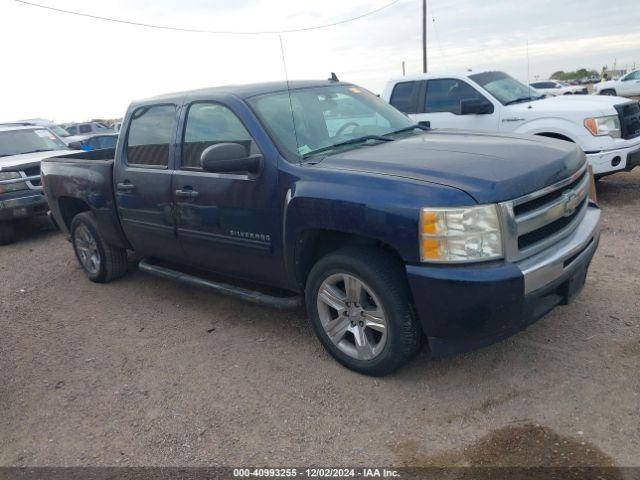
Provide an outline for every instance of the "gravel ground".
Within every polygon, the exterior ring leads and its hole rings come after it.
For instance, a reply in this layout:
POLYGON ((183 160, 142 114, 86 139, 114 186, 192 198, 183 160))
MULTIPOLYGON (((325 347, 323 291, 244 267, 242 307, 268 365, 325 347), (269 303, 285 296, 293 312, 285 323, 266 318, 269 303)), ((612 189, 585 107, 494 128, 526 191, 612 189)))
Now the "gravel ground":
POLYGON ((593 465, 640 466, 640 375, 640 255, 640 171, 604 178, 598 188, 604 212, 603 236, 584 290, 573 305, 559 308, 530 328, 502 343, 475 352, 433 361, 424 353, 396 374, 380 379, 367 378, 340 367, 321 349, 302 312, 281 313, 155 278, 133 269, 126 278, 108 285, 93 284, 84 277, 65 238, 40 223, 25 225, 18 242, 0 251, 0 465, 180 465, 506 465, 593 465))

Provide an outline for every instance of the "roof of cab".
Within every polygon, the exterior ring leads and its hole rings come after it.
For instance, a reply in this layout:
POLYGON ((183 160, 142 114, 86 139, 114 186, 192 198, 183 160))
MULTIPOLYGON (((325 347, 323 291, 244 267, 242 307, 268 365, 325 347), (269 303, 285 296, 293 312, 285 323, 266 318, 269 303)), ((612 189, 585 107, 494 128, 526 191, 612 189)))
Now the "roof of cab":
POLYGON ((298 80, 288 82, 284 81, 257 83, 253 84, 221 86, 173 93, 165 94, 133 102, 135 104, 143 104, 152 102, 180 100, 186 96, 193 95, 204 96, 208 95, 217 96, 232 95, 244 99, 263 94, 280 92, 290 90, 297 90, 307 88, 342 85, 351 86, 351 83, 341 82, 336 82, 329 80, 320 81, 316 80, 298 80))

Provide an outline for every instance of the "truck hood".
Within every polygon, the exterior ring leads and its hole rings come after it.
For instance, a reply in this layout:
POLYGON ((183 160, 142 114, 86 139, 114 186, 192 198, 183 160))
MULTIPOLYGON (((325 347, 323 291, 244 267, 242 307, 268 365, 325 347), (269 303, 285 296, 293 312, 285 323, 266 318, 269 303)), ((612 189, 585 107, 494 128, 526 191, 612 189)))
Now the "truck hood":
POLYGON ((572 113, 583 114, 585 118, 602 115, 616 115, 617 113, 614 106, 629 100, 616 97, 595 95, 560 95, 530 102, 525 102, 507 106, 504 109, 512 113, 519 112, 530 117, 540 116, 548 114, 556 115, 559 114, 564 115, 572 113))
POLYGON ((0 157, 0 171, 5 170, 14 170, 18 169, 17 167, 24 167, 39 163, 42 160, 53 157, 63 155, 67 155, 72 153, 76 153, 76 151, 70 150, 56 150, 54 151, 40 152, 2 157, 0 157))
POLYGON ((458 131, 438 130, 372 146, 366 146, 325 157, 317 167, 400 177, 444 185, 459 189, 469 194, 479 203, 492 203, 513 199, 543 188, 568 177, 584 165, 585 156, 574 144, 549 138, 514 135, 482 134, 458 131))

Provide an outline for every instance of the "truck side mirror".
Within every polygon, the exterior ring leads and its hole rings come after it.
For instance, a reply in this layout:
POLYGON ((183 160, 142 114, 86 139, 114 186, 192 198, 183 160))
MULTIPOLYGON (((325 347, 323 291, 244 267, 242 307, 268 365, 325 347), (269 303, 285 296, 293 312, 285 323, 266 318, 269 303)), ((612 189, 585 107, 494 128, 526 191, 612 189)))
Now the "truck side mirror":
POLYGON ((69 148, 73 150, 83 150, 83 147, 82 142, 78 141, 73 141, 75 142, 70 142, 68 145, 69 148))
POLYGON ((202 152, 200 162, 203 170, 207 172, 218 173, 246 172, 256 174, 260 171, 262 164, 262 155, 252 155, 248 156, 246 147, 238 143, 227 142, 211 145, 202 152))
POLYGON ((464 99, 460 101, 460 115, 477 114, 490 114, 494 112, 493 104, 485 99, 464 99))

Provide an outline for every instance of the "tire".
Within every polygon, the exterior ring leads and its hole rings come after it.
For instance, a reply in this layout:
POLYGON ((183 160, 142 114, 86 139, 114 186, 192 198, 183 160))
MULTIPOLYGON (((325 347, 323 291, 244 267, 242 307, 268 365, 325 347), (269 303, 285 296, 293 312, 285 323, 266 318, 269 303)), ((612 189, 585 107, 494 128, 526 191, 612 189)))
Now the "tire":
POLYGON ((107 244, 99 234, 93 214, 89 212, 83 212, 73 218, 70 229, 72 243, 76 257, 88 278, 92 281, 98 283, 107 283, 125 275, 127 271, 127 253, 124 249, 107 244))
POLYGON ((617 96, 617 94, 615 90, 613 89, 605 89, 600 92, 600 95, 611 96, 617 96))
POLYGON ((0 224, 0 245, 7 245, 11 243, 15 240, 15 228, 13 223, 9 221, 2 221, 0 224))
POLYGON ((401 367, 417 354, 422 346, 423 336, 414 311, 405 275, 400 263, 391 255, 377 248, 347 247, 323 257, 315 264, 308 276, 305 292, 306 305, 313 329, 327 351, 343 366, 366 375, 377 376, 385 375, 401 367))

